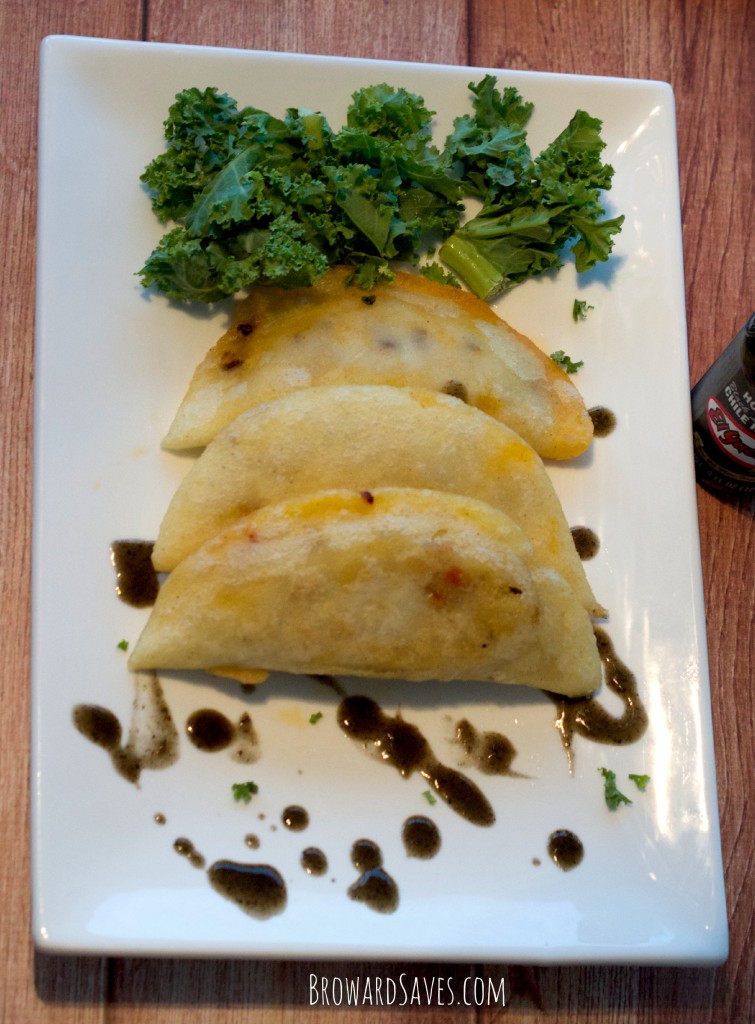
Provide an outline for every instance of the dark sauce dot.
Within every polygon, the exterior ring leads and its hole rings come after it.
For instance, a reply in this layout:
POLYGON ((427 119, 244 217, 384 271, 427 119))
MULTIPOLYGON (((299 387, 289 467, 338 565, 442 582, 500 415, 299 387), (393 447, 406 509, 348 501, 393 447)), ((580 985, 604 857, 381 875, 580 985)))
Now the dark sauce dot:
POLYGON ((154 816, 154 822, 159 825, 165 825, 167 820, 165 815, 161 813, 156 813, 154 816))
POLYGON ((434 792, 443 799, 452 810, 473 824, 488 827, 495 823, 495 814, 490 804, 475 784, 463 774, 438 762, 433 762, 421 773, 432 785, 434 792))
POLYGON ((281 816, 282 823, 290 830, 298 832, 305 830, 309 823, 309 815, 305 808, 296 805, 292 805, 285 808, 281 816))
POLYGON ((352 862, 357 869, 361 871, 366 871, 382 865, 382 854, 378 845, 370 839, 363 839, 356 840, 352 846, 351 855, 352 862))
POLYGON ((352 900, 363 903, 371 909, 380 913, 392 913, 397 909, 399 902, 398 887, 393 879, 382 866, 382 855, 379 847, 372 840, 360 839, 353 844, 351 854, 352 863, 361 873, 358 879, 348 888, 348 895, 352 900))
POLYGON ((614 413, 610 410, 601 406, 597 406, 589 409, 589 414, 593 424, 594 436, 601 438, 607 436, 614 430, 617 424, 617 419, 614 413))
POLYGON ((479 732, 468 720, 464 719, 456 724, 456 737, 468 756, 473 759, 477 768, 486 774, 495 775, 511 774, 511 764, 517 752, 510 740, 502 734, 491 731, 479 732))
POLYGON ((382 721, 383 715, 378 705, 368 697, 359 696, 347 697, 339 706, 337 717, 341 727, 352 738, 358 740, 374 740, 380 737, 383 726, 382 721))
POLYGON ((214 863, 207 871, 208 879, 211 885, 220 895, 233 902, 243 911, 253 917, 260 919, 266 919, 280 913, 285 909, 287 901, 287 891, 285 883, 279 872, 273 866, 262 864, 248 864, 222 860, 214 863))
POLYGON ((434 822, 425 816, 413 815, 405 821, 402 827, 402 838, 407 855, 420 859, 431 859, 439 852, 441 844, 440 832, 434 822))
POLYGON ((98 705, 76 705, 73 710, 73 722, 78 731, 92 742, 108 751, 114 751, 119 747, 122 735, 122 726, 116 715, 107 709, 98 705))
POLYGON ((349 888, 348 895, 352 900, 363 903, 371 909, 380 913, 392 913, 397 909, 399 901, 398 894, 398 888, 395 882, 382 867, 377 867, 362 874, 358 880, 349 888))
POLYGON ((557 866, 564 871, 571 870, 580 864, 584 855, 584 847, 578 836, 566 829, 558 829, 550 835, 548 843, 548 854, 557 866))
POLYGON ((200 750, 213 752, 227 748, 233 741, 235 734, 235 727, 226 716, 217 711, 209 709, 201 709, 191 714, 186 723, 186 731, 193 745, 200 750))
POLYGON ((461 773, 439 762, 418 727, 404 721, 400 715, 389 716, 370 698, 359 695, 345 698, 338 707, 337 718, 340 727, 351 738, 371 745, 379 755, 382 763, 391 764, 406 778, 416 771, 429 781, 434 792, 439 796, 457 813, 473 824, 488 826, 495 822, 495 814, 488 800, 475 784, 461 773))
POLYGON ((308 847, 302 853, 300 860, 302 866, 307 874, 317 876, 325 874, 328 868, 328 864, 326 856, 320 849, 313 847, 308 847))
POLYGON ((234 745, 231 755, 234 760, 247 764, 256 761, 258 754, 258 738, 250 715, 245 711, 235 726, 222 712, 211 709, 203 708, 191 714, 186 723, 186 732, 193 745, 198 749, 207 752, 215 752, 226 749, 234 745))
POLYGON ((135 689, 127 741, 122 743, 122 726, 116 715, 107 709, 96 705, 76 705, 72 714, 73 724, 82 735, 108 752, 113 766, 117 773, 130 782, 138 783, 142 770, 164 768, 174 763, 178 756, 178 736, 158 678, 154 673, 135 673, 134 677, 135 689))
POLYGON ((640 697, 635 676, 617 655, 612 642, 605 630, 598 626, 593 626, 599 654, 604 668, 604 677, 606 688, 618 696, 624 705, 621 715, 614 715, 607 711, 594 695, 583 697, 571 698, 549 693, 558 710, 556 725, 560 733, 564 747, 571 758, 573 736, 577 734, 589 740, 612 745, 626 745, 637 741, 645 732, 648 722, 648 716, 640 697))
POLYGON ((373 294, 362 296, 362 302, 366 305, 373 305, 376 301, 377 296, 373 294))
POLYGON ((483 736, 479 756, 479 764, 482 771, 488 774, 509 774, 511 767, 511 763, 516 754, 516 749, 508 738, 498 733, 486 732, 483 736))
POLYGON ((596 556, 600 546, 600 542, 596 533, 588 527, 579 526, 571 528, 571 534, 578 554, 581 560, 589 560, 596 556))
POLYGON ((260 841, 258 836, 250 833, 246 835, 244 841, 247 847, 251 849, 258 849, 260 846, 260 841))
POLYGON ((187 859, 191 865, 197 868, 204 868, 205 864, 205 859, 196 849, 191 841, 184 837, 178 837, 173 844, 176 852, 187 859))
POLYGON ((146 607, 154 604, 159 588, 158 577, 151 560, 154 543, 136 540, 117 540, 111 544, 111 559, 116 575, 116 593, 121 600, 134 607, 146 607))

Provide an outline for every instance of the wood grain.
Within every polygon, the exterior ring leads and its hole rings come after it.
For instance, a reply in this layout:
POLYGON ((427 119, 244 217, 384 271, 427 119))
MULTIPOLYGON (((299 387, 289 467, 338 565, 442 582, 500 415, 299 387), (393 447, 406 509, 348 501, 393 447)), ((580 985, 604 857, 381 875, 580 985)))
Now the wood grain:
POLYGON ((257 0, 253 3, 223 0, 204 5, 191 0, 151 0, 148 6, 146 39, 193 43, 366 58, 461 64, 467 63, 467 6, 455 0, 376 0, 340 0, 328 3, 314 3, 309 0, 257 0))
MULTIPOLYGON (((717 4, 636 0, 607 6, 594 0, 534 4, 532 18, 523 19, 517 5, 499 4, 492 0, 472 0, 470 62, 484 65, 657 79, 671 83, 676 100, 691 379, 695 382, 755 308, 755 260, 750 242, 753 229, 752 171, 755 142, 753 67, 755 48, 751 6, 744 0, 730 0, 717 4)), ((726 885, 731 924, 731 953, 727 965, 714 971, 584 968, 543 969, 528 973, 528 989, 539 996, 532 1016, 522 1015, 521 1021, 536 1020, 539 1012, 558 1013, 558 1020, 610 1021, 634 1009, 638 1021, 750 1021, 754 981, 750 954, 754 916, 745 889, 755 836, 755 825, 745 812, 753 794, 751 764, 754 753, 752 684, 755 679, 755 634, 753 630, 753 521, 755 502, 744 500, 727 504, 698 488, 721 818, 726 885), (574 1000, 576 991, 590 994, 591 1002, 574 1000)))
POLYGON ((2 826, 0 877, 3 910, 0 931, 0 1019, 4 1022, 89 1022, 102 1019, 104 961, 35 957, 30 940, 29 810, 29 681, 32 463, 33 337, 36 191, 36 117, 39 42, 46 34, 65 33, 133 38, 140 30, 141 6, 126 0, 113 4, 51 2, 31 4, 18 0, 5 0, 0 7, 0 79, 2 83, 3 113, 0 147, 0 220, 3 236, 3 259, 0 267, 3 313, 0 416, 2 420, 0 520, 3 541, 0 551, 0 620, 3 624, 1 659, 3 710, 0 720, 0 819, 2 826))
POLYGON ((403 969, 411 975, 506 978, 509 1006, 458 1012, 442 1005, 349 1012, 348 1021, 507 1021, 526 1024, 540 1020, 690 1024, 749 1023, 755 999, 751 866, 755 835, 752 813, 755 724, 753 693, 755 654, 755 501, 725 502, 698 490, 723 847, 731 932, 731 958, 719 970, 455 965, 314 964, 49 957, 34 954, 29 937, 28 774, 30 610, 31 432, 33 373, 34 243, 38 45, 44 34, 63 33, 407 60, 654 78, 671 82, 676 95, 691 376, 696 380, 754 308, 752 168, 755 151, 755 39, 749 0, 530 0, 524 3, 489 0, 143 0, 3 0, 0 4, 0 72, 4 109, 0 141, 0 219, 4 244, 2 268, 2 400, 0 593, 3 712, 0 721, 1 822, 0 1020, 9 1024, 91 1024, 94 1020, 124 1024, 186 1024, 240 1022, 327 1024, 348 1019, 338 1007, 308 1006, 308 974, 395 978, 403 969))
MULTIPOLYGON (((231 1024, 252 1021, 256 1024, 301 1020, 313 1024, 324 1024, 348 1016, 349 1024, 386 1019, 387 1009, 381 1011, 379 1004, 345 1008, 336 1004, 343 998, 340 980, 346 978, 363 988, 368 979, 374 993, 382 981, 381 1000, 390 999, 389 978, 395 987, 396 999, 403 999, 401 984, 409 994, 415 980, 441 976, 445 981, 443 994, 428 1005, 414 1005, 411 1009, 411 1020, 429 1024, 471 1024, 475 1019, 474 1007, 467 1010, 448 1006, 448 992, 461 992, 466 977, 474 974, 474 967, 464 965, 401 963, 380 964, 366 963, 349 964, 322 962, 307 963, 238 961, 234 962, 205 962, 199 971, 196 964, 182 961, 123 960, 114 964, 110 1024, 148 1024, 165 1021, 206 1020, 231 1024), (181 1015, 176 1004, 198 1008, 196 1019, 181 1015), (165 989, 173 1009, 167 1008, 165 999, 155 999, 154 992, 165 989)), ((396 1009, 389 1016, 395 1022, 396 1009)))

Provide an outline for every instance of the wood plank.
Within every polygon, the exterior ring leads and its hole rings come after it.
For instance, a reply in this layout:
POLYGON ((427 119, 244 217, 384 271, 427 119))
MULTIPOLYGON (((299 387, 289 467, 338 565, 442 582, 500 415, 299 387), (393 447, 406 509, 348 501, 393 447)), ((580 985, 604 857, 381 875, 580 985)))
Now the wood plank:
POLYGON ((104 960, 34 955, 30 935, 30 890, 28 846, 29 813, 28 761, 29 703, 31 464, 31 454, 36 176, 36 122, 39 43, 44 35, 62 33, 133 38, 141 23, 141 4, 136 0, 104 4, 6 0, 0 7, 0 92, 4 99, 0 153, 0 223, 3 233, 3 260, 0 266, 0 293, 3 297, 0 423, 0 471, 4 485, 0 489, 0 580, 0 619, 3 624, 1 658, 3 712, 0 718, 0 818, 1 822, 0 891, 3 906, 0 939, 0 1020, 16 1023, 52 1024, 59 1022, 87 1024, 101 1018, 104 960))
POLYGON ((467 49, 466 4, 457 0, 378 0, 341 0, 331 3, 313 3, 308 0, 257 0, 253 3, 240 3, 236 0, 219 0, 211 4, 196 3, 192 0, 153 0, 149 3, 146 38, 155 41, 169 41, 281 51, 380 59, 461 64, 466 63, 467 49))
MULTIPOLYGON (((656 79, 671 82, 676 96, 691 378, 696 381, 752 311, 753 252, 752 159, 755 148, 754 76, 755 42, 746 0, 727 0, 719 4, 627 0, 609 5, 592 0, 563 3, 535 2, 527 6, 472 0, 470 18, 470 62, 503 67, 656 79)), ((754 979, 751 947, 752 899, 745 896, 748 863, 755 840, 755 824, 745 811, 753 796, 751 764, 755 751, 752 675, 755 647, 753 620, 753 500, 724 502, 698 488, 718 779, 727 893, 731 923, 731 953, 727 965, 715 971, 596 968, 546 968, 512 973, 512 1020, 530 1023, 549 1013, 564 1021, 660 1021, 742 1021, 750 1019, 749 997, 754 979)))
POLYGON ((466 979, 473 977, 473 967, 453 964, 391 963, 290 962, 145 960, 127 959, 114 962, 108 1024, 187 1024, 207 1020, 217 1024, 276 1024, 281 1021, 305 1020, 311 1024, 347 1019, 350 1023, 395 1024, 397 1014, 411 1014, 411 1020, 436 1024, 472 1024, 476 1010, 455 1005, 457 998, 462 1002, 466 979))

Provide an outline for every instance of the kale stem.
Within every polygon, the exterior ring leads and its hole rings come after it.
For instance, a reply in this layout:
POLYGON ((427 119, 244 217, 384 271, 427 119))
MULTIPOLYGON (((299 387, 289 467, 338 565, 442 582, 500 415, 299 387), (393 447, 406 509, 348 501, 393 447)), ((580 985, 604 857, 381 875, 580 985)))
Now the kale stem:
POLYGON ((500 271, 484 257, 476 245, 458 230, 444 242, 439 251, 439 257, 458 277, 462 279, 479 298, 489 302, 502 289, 502 280, 500 271))

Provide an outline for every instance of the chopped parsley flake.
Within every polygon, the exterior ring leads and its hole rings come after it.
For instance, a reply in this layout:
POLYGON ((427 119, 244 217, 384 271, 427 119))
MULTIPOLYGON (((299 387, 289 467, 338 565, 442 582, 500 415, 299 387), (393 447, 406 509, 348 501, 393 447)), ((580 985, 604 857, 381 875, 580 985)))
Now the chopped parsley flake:
POLYGON ((591 305, 590 305, 584 300, 575 299, 572 308, 572 317, 575 322, 585 319, 588 311, 595 308, 591 305))
POLYGON ((550 358, 560 366, 566 373, 571 374, 575 373, 584 365, 584 361, 573 361, 563 350, 559 350, 551 354, 550 358))
POLYGON ((259 789, 258 785, 252 781, 247 782, 232 784, 233 797, 235 801, 247 803, 251 802, 253 795, 257 793, 259 789))
POLYGON ((423 795, 427 801, 430 805, 434 805, 437 803, 437 799, 430 790, 424 790, 423 795))
POLYGON ((314 725, 320 720, 323 716, 322 712, 318 711, 310 715, 309 722, 314 725))
POLYGON ((572 308, 572 318, 575 324, 582 319, 587 319, 587 309, 594 309, 595 307, 590 305, 583 299, 575 299, 572 308))
POLYGON ((420 267, 420 273, 427 278, 436 282, 460 289, 461 285, 457 277, 452 273, 445 270, 438 262, 429 262, 420 267))
POLYGON ((607 806, 612 810, 617 809, 620 804, 630 804, 633 802, 626 796, 620 792, 616 784, 616 775, 614 771, 604 768, 599 769, 604 779, 604 795, 607 806))
POLYGON ((125 639, 121 639, 117 645, 117 648, 125 652, 128 648, 128 641, 125 639))
POLYGON ((639 790, 643 792, 646 790, 650 780, 650 776, 646 774, 639 774, 629 773, 628 778, 633 781, 639 790))

